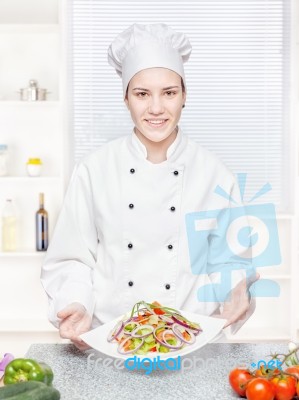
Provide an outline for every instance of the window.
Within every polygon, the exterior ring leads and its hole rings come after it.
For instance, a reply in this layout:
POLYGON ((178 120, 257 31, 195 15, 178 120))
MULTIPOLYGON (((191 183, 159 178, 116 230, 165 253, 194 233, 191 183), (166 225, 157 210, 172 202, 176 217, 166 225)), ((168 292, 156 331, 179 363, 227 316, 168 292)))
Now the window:
POLYGON ((165 22, 177 30, 187 34, 194 48, 189 61, 185 65, 187 88, 187 102, 182 114, 181 125, 184 133, 214 152, 236 173, 241 172, 248 174, 245 201, 252 197, 268 181, 273 190, 265 196, 267 201, 274 202, 280 211, 286 211, 290 206, 288 202, 290 188, 286 186, 290 169, 289 144, 289 96, 290 46, 290 0, 235 0, 159 1, 71 0, 70 49, 73 99, 72 107, 73 111, 74 157, 76 161, 91 150, 121 135, 130 134, 133 126, 123 101, 121 80, 107 61, 107 48, 116 35, 135 22, 146 23, 165 22))

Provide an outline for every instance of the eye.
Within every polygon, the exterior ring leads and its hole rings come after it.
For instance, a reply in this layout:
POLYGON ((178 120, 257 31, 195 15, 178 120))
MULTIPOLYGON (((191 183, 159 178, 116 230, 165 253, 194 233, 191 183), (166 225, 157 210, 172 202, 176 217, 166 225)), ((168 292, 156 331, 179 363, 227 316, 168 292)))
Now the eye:
POLYGON ((139 97, 143 98, 147 96, 147 93, 145 92, 138 92, 137 91, 136 96, 139 97))
POLYGON ((168 96, 166 97, 173 97, 176 93, 176 91, 167 91, 164 93, 168 96))

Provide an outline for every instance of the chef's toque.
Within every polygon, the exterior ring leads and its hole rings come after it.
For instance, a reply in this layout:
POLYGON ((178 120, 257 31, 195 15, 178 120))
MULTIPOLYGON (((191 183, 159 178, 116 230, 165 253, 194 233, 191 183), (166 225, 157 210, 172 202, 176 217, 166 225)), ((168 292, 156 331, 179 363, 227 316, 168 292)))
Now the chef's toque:
POLYGON ((135 74, 144 69, 158 67, 166 68, 174 71, 181 76, 186 87, 183 63, 188 60, 192 49, 191 45, 185 34, 174 31, 172 28, 165 24, 159 23, 148 25, 134 24, 118 35, 108 48, 108 63, 113 66, 118 74, 122 78, 123 86, 123 93, 125 98, 128 83, 135 74))

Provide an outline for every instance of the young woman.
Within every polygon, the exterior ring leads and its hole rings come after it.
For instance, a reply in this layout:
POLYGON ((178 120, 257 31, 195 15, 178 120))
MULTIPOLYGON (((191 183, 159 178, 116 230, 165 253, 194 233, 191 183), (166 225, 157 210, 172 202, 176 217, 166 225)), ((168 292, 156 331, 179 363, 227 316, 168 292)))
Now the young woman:
MULTIPOLYGON (((78 336, 91 328, 108 321, 130 310, 134 303, 141 300, 151 302, 156 300, 165 305, 202 314, 213 315, 217 314, 227 319, 227 325, 237 321, 254 308, 248 297, 248 286, 256 280, 256 276, 250 281, 243 279, 251 267, 249 262, 237 267, 232 291, 227 286, 221 296, 216 289, 214 298, 200 299, 197 292, 200 288, 219 283, 219 271, 235 263, 231 258, 221 262, 208 255, 211 235, 196 250, 191 259, 185 218, 187 214, 207 210, 231 208, 230 201, 216 195, 213 191, 218 184, 235 198, 238 194, 238 188, 232 174, 216 157, 183 134, 179 126, 180 116, 186 100, 186 86, 183 64, 190 56, 191 46, 186 36, 163 24, 145 25, 134 24, 116 38, 109 48, 108 57, 110 63, 122 78, 124 99, 134 124, 133 132, 128 136, 111 141, 82 160, 75 168, 42 270, 42 283, 48 295, 50 307, 49 317, 52 323, 59 328, 61 336, 72 340, 79 349, 87 348, 78 336), (198 271, 191 262, 196 259, 204 259, 202 271, 198 271)), ((225 237, 213 234, 213 254, 221 252, 225 237)))

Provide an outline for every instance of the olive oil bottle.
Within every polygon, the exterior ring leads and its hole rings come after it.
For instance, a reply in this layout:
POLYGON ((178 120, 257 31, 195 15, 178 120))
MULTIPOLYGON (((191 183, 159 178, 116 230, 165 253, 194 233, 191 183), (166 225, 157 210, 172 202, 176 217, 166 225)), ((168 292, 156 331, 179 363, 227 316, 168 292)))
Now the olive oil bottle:
POLYGON ((39 251, 46 251, 48 247, 48 212, 45 210, 44 205, 44 193, 40 193, 39 196, 39 209, 36 213, 36 250, 39 251))

